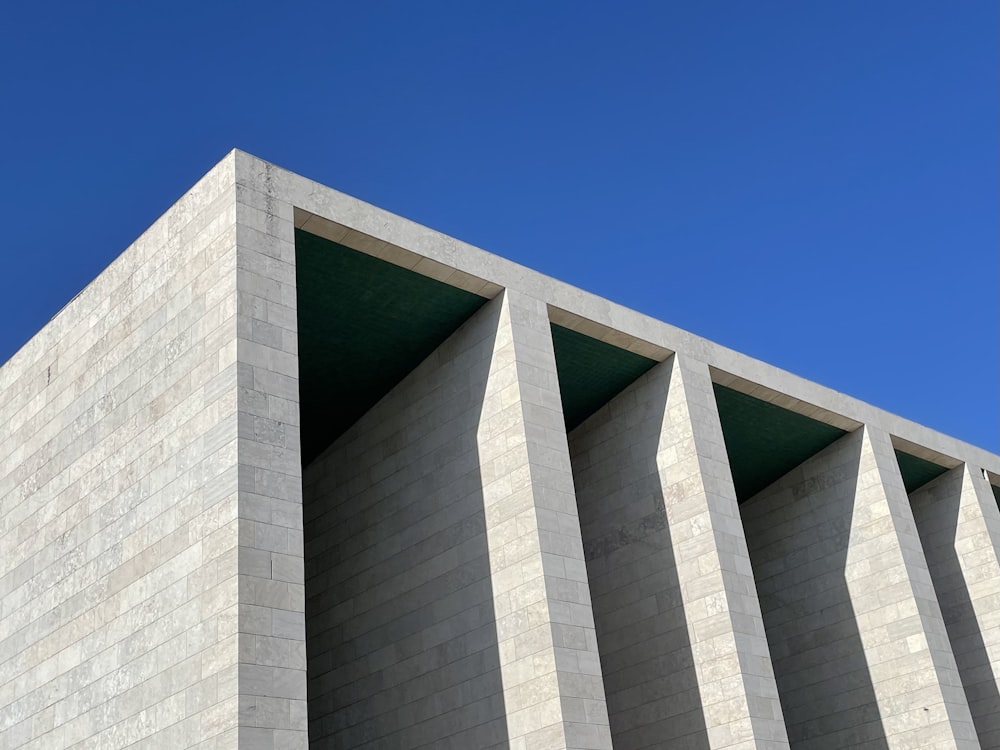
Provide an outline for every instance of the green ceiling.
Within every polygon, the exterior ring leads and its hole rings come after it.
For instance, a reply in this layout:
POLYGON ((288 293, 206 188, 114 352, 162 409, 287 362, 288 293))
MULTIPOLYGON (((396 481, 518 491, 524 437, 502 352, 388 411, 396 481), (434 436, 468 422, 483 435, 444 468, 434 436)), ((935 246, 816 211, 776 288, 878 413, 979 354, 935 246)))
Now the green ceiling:
POLYGON ((895 453, 906 491, 909 493, 929 482, 947 471, 947 468, 896 449, 895 453))
POLYGON ((567 431, 571 431, 639 377, 655 365, 656 361, 558 325, 551 324, 552 337, 565 422, 567 431))
MULTIPOLYGON (((414 368, 486 302, 485 298, 297 229, 296 240, 302 452, 304 465, 310 462, 414 368)), ((844 431, 716 384, 715 390, 738 498, 743 501, 843 435, 844 431)), ((653 360, 557 325, 550 326, 567 430, 573 429, 657 363, 653 360)), ((905 453, 896 452, 907 492, 945 472, 944 468, 905 453)))
MULTIPOLYGON (((298 229, 296 239, 300 388, 303 464, 308 464, 389 391, 486 302, 484 298, 298 229)), ((571 430, 657 362, 554 324, 552 333, 566 424, 571 430)))
POLYGON ((308 464, 389 391, 486 302, 485 298, 297 229, 296 240, 300 385, 303 464, 308 464))
POLYGON ((745 501, 845 434, 843 430, 715 383, 715 393, 738 500, 745 501))
MULTIPOLYGON (((842 430, 717 384, 715 392, 738 499, 743 502, 846 433, 842 430)), ((895 452, 906 490, 911 492, 947 471, 945 467, 900 451, 895 452)))

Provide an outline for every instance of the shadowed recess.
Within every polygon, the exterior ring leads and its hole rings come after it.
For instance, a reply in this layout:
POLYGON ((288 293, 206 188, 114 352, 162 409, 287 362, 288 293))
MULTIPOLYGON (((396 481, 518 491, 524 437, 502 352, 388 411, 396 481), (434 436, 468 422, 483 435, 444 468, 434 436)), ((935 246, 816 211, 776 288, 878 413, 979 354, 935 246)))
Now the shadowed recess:
MULTIPOLYGON (((864 436, 856 430, 802 463, 740 508, 783 716, 791 750, 889 750, 886 726, 883 722, 865 641, 850 583, 859 583, 849 562, 858 543, 852 537, 864 436)), ((874 598, 893 583, 874 574, 865 579, 865 593, 874 598)))
POLYGON ((993 485, 991 485, 992 490, 995 498, 999 508, 1000 506, 1000 487, 993 485))
POLYGON ((567 431, 571 431, 639 377, 655 365, 656 361, 553 323, 551 330, 565 422, 567 431))
POLYGON ((486 302, 485 298, 300 230, 296 230, 299 366, 302 456, 303 466, 308 464, 375 404, 486 302))
POLYGON ((909 493, 929 482, 947 471, 947 468, 926 460, 901 451, 896 449, 895 453, 906 491, 909 493))
POLYGON ((597 640, 614 749, 662 748, 710 750, 709 734, 688 623, 690 612, 682 594, 679 552, 672 537, 658 459, 671 376, 669 366, 650 370, 606 409, 601 409, 569 436, 569 447, 597 640))
POLYGON ((715 394, 738 501, 745 501, 845 434, 844 430, 753 397, 721 385, 714 384, 715 394))

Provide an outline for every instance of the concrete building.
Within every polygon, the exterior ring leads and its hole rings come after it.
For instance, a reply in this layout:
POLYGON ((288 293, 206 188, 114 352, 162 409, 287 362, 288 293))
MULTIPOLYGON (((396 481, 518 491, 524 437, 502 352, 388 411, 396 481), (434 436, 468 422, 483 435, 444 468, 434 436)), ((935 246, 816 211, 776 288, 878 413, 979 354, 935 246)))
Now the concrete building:
POLYGON ((1000 458, 412 223, 234 150, 0 369, 0 749, 304 750, 311 748, 579 750, 702 749, 1000 748, 1000 458))

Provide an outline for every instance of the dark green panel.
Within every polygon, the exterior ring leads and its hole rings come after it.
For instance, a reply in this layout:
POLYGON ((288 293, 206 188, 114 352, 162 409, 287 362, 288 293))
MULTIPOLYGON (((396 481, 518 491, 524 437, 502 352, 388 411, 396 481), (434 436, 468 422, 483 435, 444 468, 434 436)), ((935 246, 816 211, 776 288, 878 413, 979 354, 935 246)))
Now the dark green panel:
POLYGON ((996 500, 1000 507, 1000 487, 993 485, 991 485, 992 490, 996 500))
POLYGON ((715 393, 738 500, 742 503, 847 433, 843 430, 715 383, 715 393))
POLYGON ((303 463, 308 464, 425 358, 479 308, 487 299, 297 229, 296 246, 302 446, 303 463))
POLYGON ((911 492, 936 478, 947 471, 948 469, 939 465, 904 452, 896 450, 895 454, 907 493, 911 492))
POLYGON ((558 325, 552 324, 552 337, 565 421, 568 432, 572 430, 640 376, 655 365, 656 361, 558 325))

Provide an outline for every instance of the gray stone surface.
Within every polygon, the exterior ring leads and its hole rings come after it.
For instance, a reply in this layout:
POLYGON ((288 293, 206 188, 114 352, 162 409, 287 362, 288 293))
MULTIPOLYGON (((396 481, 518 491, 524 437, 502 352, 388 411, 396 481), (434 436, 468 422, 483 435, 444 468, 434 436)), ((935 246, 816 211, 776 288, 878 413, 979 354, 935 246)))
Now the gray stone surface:
POLYGON ((1000 691, 998 685, 1000 664, 1000 509, 981 471, 962 465, 911 493, 910 499, 915 520, 971 712, 982 748, 1000 747, 1000 691))
POLYGON ((484 495, 505 702, 512 750, 603 750, 612 748, 587 575, 547 311, 543 301, 509 290, 504 295, 478 439, 484 474, 484 495))
POLYGON ((972 722, 888 436, 865 427, 842 438, 745 503, 742 511, 791 747, 820 750, 848 747, 871 748, 978 748, 972 722))
POLYGON ((238 549, 239 561, 239 750, 304 750, 307 746, 305 603, 303 559, 302 482, 299 429, 297 332, 293 206, 271 194, 269 168, 258 173, 256 161, 239 152, 235 154, 235 190, 237 227, 236 310, 238 473, 239 495, 238 549))
POLYGON ((707 370, 698 362, 683 362, 679 355, 653 369, 572 433, 571 446, 581 516, 615 747, 622 750, 665 746, 676 748, 788 748, 748 555, 707 370))
POLYGON ((442 235, 234 150, 0 369, 0 750, 114 748, 301 750, 312 747, 577 749, 632 748, 966 748, 998 746, 1000 634, 1000 512, 983 472, 1000 478, 1000 458, 442 235), (492 300, 305 471, 305 506, 299 440, 295 226, 492 300), (719 383, 851 432, 738 509, 712 385, 719 383), (566 438, 549 321, 659 361, 658 366, 566 438), (893 454, 894 446, 954 470, 907 498, 893 454))
POLYGON ((305 476, 306 555, 308 563, 310 733, 320 747, 415 747, 468 748, 507 747, 508 739, 500 667, 483 494, 484 481, 477 437, 500 311, 500 299, 483 308, 310 466, 305 476))
POLYGON ((412 747, 611 748, 564 430, 545 308, 536 301, 510 293, 489 303, 309 467, 306 477, 307 556, 309 571, 310 706, 312 739, 340 747, 412 747))
POLYGON ((238 655, 238 534, 236 284, 237 248, 234 155, 228 156, 0 370, 0 494, 0 747, 14 749, 161 747, 233 748, 237 747, 238 655))

